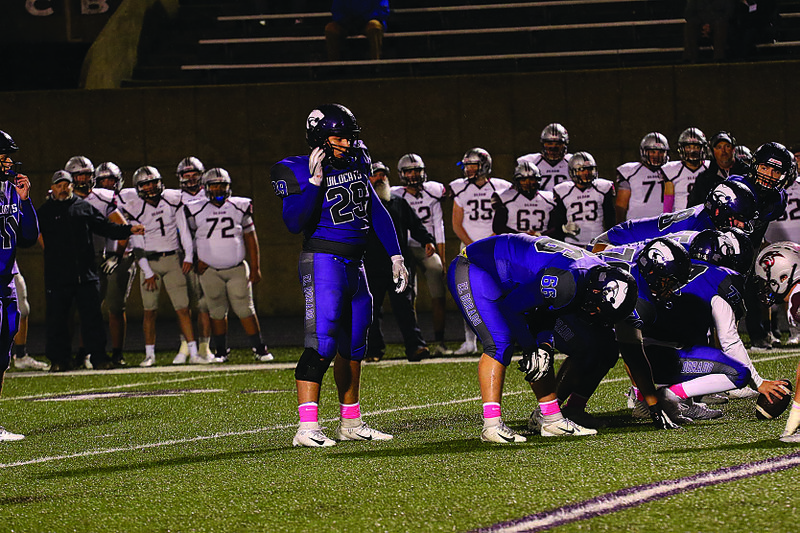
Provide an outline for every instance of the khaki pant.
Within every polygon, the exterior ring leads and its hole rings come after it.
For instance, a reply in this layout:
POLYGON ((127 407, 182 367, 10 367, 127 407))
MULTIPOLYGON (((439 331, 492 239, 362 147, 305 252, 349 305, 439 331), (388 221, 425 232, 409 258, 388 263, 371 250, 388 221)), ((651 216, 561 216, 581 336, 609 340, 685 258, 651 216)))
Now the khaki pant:
POLYGON ((143 271, 140 276, 142 286, 141 291, 143 309, 147 311, 153 311, 158 309, 158 303, 162 282, 166 289, 175 310, 187 309, 189 301, 186 277, 183 275, 180 254, 173 254, 148 261, 152 270, 156 275, 156 289, 152 291, 146 290, 144 286, 145 276, 143 271))
POLYGON ((253 300, 252 287, 249 281, 249 266, 244 260, 240 265, 227 269, 217 270, 210 266, 200 277, 200 283, 208 305, 210 317, 215 320, 223 320, 227 315, 229 305, 240 319, 255 315, 255 309, 253 300))

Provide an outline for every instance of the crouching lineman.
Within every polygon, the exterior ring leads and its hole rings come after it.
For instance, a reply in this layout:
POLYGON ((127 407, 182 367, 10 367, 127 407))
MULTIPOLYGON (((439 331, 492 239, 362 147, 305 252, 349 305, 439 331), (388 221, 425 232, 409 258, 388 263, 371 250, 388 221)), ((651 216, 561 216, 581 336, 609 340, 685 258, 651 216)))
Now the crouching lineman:
POLYGON ((485 349, 477 366, 483 406, 484 425, 481 435, 482 441, 498 443, 526 442, 526 438, 506 426, 502 421, 501 402, 506 368, 510 362, 516 343, 522 347, 523 355, 520 366, 538 399, 543 417, 540 432, 542 436, 593 435, 597 430, 585 428, 564 417, 558 403, 552 366, 554 321, 561 314, 576 312, 590 320, 618 321, 630 314, 636 302, 637 287, 633 278, 622 270, 609 266, 598 257, 577 247, 546 237, 534 237, 522 234, 489 237, 467 246, 452 263, 448 271, 449 287, 465 318, 482 342, 485 349), (528 321, 525 314, 533 314, 537 319, 528 321))
MULTIPOLYGON (((787 303, 787 316, 789 324, 793 326, 800 324, 800 244, 784 241, 772 244, 763 249, 756 260, 754 274, 760 297, 765 305, 771 305, 777 302, 783 301, 787 303)), ((798 363, 794 397, 784 431, 779 440, 786 442, 800 443, 800 378, 800 363, 798 363)))
MULTIPOLYGON (((136 236, 132 238, 134 253, 141 271, 141 292, 143 307, 143 328, 145 344, 145 357, 139 366, 148 367, 155 365, 156 320, 162 282, 165 287, 177 316, 179 328, 189 343, 189 361, 194 364, 207 364, 212 362, 198 355, 188 308, 189 304, 185 273, 192 268, 191 254, 182 261, 179 252, 182 244, 184 249, 191 250, 192 243, 182 208, 179 191, 172 189, 164 189, 162 178, 158 170, 150 165, 137 169, 133 176, 133 188, 122 190, 120 194, 120 207, 127 218, 145 226, 145 233, 143 237, 136 236)), ((182 361, 178 360, 180 353, 172 363, 185 363, 185 355, 182 361)))
POLYGON ((226 169, 214 168, 204 172, 202 179, 206 197, 187 205, 185 211, 197 250, 197 268, 202 289, 208 304, 217 359, 224 363, 228 360, 227 333, 227 315, 230 304, 241 323, 251 345, 255 359, 260 362, 272 361, 273 357, 262 340, 261 331, 253 300, 252 286, 261 280, 259 247, 253 217, 252 200, 248 198, 231 196, 231 179, 226 169))

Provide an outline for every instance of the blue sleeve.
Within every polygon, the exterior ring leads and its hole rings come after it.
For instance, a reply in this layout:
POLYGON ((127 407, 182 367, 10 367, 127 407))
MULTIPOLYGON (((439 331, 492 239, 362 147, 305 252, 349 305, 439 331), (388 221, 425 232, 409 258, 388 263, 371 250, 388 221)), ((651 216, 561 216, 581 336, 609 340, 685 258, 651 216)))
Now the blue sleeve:
POLYGON ((21 211, 19 233, 17 240, 17 246, 24 248, 32 246, 37 243, 39 232, 38 217, 31 201, 29 197, 28 200, 20 201, 21 211))
POLYGON ((271 180, 275 193, 283 202, 282 216, 285 224, 291 233, 301 233, 320 206, 320 195, 322 188, 309 183, 308 156, 299 156, 286 159, 274 165, 271 170, 271 180))
POLYGON ((395 228, 390 215, 370 184, 370 203, 371 219, 375 233, 390 257, 396 255, 401 255, 401 251, 399 245, 395 228))

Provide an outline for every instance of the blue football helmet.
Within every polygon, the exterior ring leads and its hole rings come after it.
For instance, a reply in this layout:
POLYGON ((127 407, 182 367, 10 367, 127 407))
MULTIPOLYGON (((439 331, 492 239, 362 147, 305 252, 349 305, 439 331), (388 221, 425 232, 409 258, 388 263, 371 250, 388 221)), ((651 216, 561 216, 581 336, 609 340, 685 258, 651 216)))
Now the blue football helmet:
POLYGON ((581 309, 591 322, 599 324, 613 324, 623 320, 633 312, 638 298, 638 292, 636 282, 631 274, 617 267, 603 265, 599 265, 591 268, 586 279, 585 295, 581 309))
POLYGON ((689 248, 689 254, 691 258, 699 260, 719 266, 729 268, 742 274, 746 274, 751 268, 754 257, 754 248, 751 241, 745 232, 737 228, 730 227, 717 230, 710 229, 702 231, 694 237, 689 248))
POLYGON ((341 169, 358 160, 359 153, 355 146, 360 134, 360 129, 352 112, 347 108, 339 104, 324 104, 312 110, 307 119, 306 126, 306 139, 310 148, 322 147, 326 155, 326 163, 341 169), (332 136, 344 138, 349 140, 350 146, 337 158, 333 148, 328 139, 332 136))
POLYGON ((679 288, 688 282, 691 271, 691 264, 689 255, 685 248, 675 241, 667 237, 659 237, 648 242, 637 255, 636 260, 640 273, 646 282, 652 295, 660 302, 667 302, 678 292, 679 288))
POLYGON ((756 197, 744 184, 734 181, 726 180, 715 187, 709 194, 704 205, 705 209, 718 229, 734 226, 741 224, 741 228, 747 233, 752 232, 752 222, 758 215, 756 197))
POLYGON ((784 189, 789 187, 795 182, 797 174, 797 166, 795 156, 783 145, 776 142, 769 142, 760 146, 753 154, 750 166, 750 171, 748 176, 751 182, 768 189, 784 189), (781 172, 778 178, 758 172, 758 165, 763 165, 774 168, 781 172))

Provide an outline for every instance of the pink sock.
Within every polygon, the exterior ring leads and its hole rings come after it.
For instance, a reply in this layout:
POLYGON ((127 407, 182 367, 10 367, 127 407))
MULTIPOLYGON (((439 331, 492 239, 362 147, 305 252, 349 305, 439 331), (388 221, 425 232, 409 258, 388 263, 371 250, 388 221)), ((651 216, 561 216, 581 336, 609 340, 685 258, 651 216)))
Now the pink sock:
POLYGON ((674 385, 669 387, 670 390, 679 397, 679 398, 684 399, 688 398, 688 396, 684 390, 684 388, 682 384, 676 384, 674 385))
POLYGON ((643 401, 645 400, 643 395, 639 390, 638 388, 634 387, 633 388, 636 399, 639 401, 643 401))
POLYGON ((501 407, 499 403, 495 402, 488 402, 483 404, 483 419, 496 418, 501 416, 501 407))
POLYGON ((539 403, 543 416, 554 415, 560 413, 560 410, 557 399, 547 402, 541 402, 539 403))
POLYGON ((306 422, 318 422, 318 404, 314 402, 302 403, 298 408, 300 420, 301 423, 306 422))
POLYGON ((342 419, 357 419, 361 417, 360 408, 360 403, 353 404, 340 404, 340 414, 342 419))

